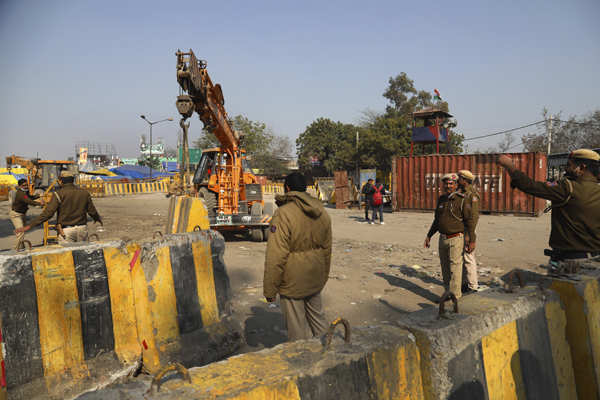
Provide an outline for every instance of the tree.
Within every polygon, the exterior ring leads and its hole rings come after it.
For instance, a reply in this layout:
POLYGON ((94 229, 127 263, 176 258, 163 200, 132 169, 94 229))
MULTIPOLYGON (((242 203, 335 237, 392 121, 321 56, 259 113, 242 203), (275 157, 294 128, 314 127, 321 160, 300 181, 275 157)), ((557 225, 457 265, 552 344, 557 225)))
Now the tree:
POLYGON ((505 134, 504 139, 498 144, 498 148, 500 153, 506 153, 510 148, 514 147, 515 139, 512 133, 513 132, 510 132, 505 134))
MULTIPOLYGON (((552 117, 552 134, 551 153, 558 153, 569 152, 579 148, 600 148, 600 110, 596 110, 578 121, 575 116, 571 116, 568 120, 562 120, 560 113, 552 117)), ((526 134, 522 138, 522 142, 526 151, 532 151, 547 152, 547 132, 526 134)), ((548 125, 550 121, 547 109, 544 109, 542 113, 548 125)))

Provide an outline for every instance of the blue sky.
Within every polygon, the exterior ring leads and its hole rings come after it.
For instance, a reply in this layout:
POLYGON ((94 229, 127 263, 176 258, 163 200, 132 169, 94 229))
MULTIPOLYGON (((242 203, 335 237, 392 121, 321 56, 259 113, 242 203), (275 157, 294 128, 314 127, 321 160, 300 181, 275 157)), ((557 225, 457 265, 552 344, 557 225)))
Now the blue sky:
MULTIPOLYGON (((0 132, 4 156, 11 153, 48 158, 73 156, 76 141, 113 143, 122 157, 136 157, 140 134, 148 133, 148 125, 138 117, 142 113, 155 120, 173 116, 176 120, 154 126, 154 137, 163 137, 168 145, 175 146, 179 116, 174 104, 178 91, 175 70, 175 50, 192 48, 199 58, 207 60, 212 81, 221 83, 229 116, 242 114, 252 120, 264 122, 277 134, 295 138, 318 117, 356 124, 365 110, 383 111, 387 102, 382 96, 389 78, 405 71, 419 90, 439 89, 467 138, 539 121, 543 107, 566 116, 581 116, 600 108, 600 23, 600 1, 592 0, 406 2, 402 1, 223 1, 219 2, 79 1, 0 0, 0 132)), ((494 146, 500 137, 470 143, 473 149, 494 146)), ((190 131, 193 140, 199 136, 202 124, 194 115, 190 131)))

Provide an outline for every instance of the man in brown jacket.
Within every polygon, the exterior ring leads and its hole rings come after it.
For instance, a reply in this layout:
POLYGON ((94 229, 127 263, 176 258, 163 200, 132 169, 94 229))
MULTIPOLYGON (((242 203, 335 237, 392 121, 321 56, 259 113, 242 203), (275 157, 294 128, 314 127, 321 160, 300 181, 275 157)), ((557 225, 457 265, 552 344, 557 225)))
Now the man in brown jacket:
POLYGON ((15 230, 15 233, 23 232, 48 220, 57 212, 57 224, 61 226, 64 233, 64 238, 59 235, 59 243, 71 242, 86 241, 88 237, 87 222, 87 214, 89 214, 95 222, 102 224, 101 218, 94 206, 89 192, 74 185, 74 177, 71 172, 63 171, 60 178, 61 189, 53 193, 51 200, 39 216, 26 226, 15 230))
MULTIPOLYGON (((39 202, 33 201, 40 196, 29 194, 29 188, 27 179, 20 179, 18 182, 18 187, 14 193, 11 209, 9 215, 15 229, 22 228, 26 222, 26 214, 30 205, 33 206, 42 206, 39 202)), ((23 248, 24 232, 16 233, 17 241, 15 248, 18 251, 23 248)))
POLYGON ((431 238, 435 233, 440 232, 439 245, 439 254, 445 291, 454 294, 457 299, 462 295, 461 289, 463 261, 463 255, 465 247, 469 249, 476 240, 475 229, 470 203, 463 193, 456 191, 457 174, 445 174, 442 179, 444 193, 439 197, 435 212, 434 220, 426 236, 424 246, 429 248, 431 238), (465 234, 470 240, 465 244, 465 234))
POLYGON ((306 183, 303 174, 295 172, 285 177, 285 194, 276 196, 276 201, 279 207, 272 218, 266 252, 263 288, 264 295, 268 302, 274 302, 278 293, 290 341, 305 339, 323 334, 328 326, 322 310, 321 293, 329 276, 332 246, 332 234, 331 221, 321 202, 306 193, 306 183))

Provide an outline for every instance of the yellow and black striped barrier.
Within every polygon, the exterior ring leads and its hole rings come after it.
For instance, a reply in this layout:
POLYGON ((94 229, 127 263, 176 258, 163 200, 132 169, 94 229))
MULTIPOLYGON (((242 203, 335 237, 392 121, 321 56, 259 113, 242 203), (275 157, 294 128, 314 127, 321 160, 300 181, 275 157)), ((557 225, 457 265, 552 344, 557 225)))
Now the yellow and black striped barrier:
POLYGON ((172 196, 170 200, 167 218, 167 225, 165 231, 167 233, 181 233, 194 231, 196 229, 206 230, 210 228, 207 210, 201 198, 186 196, 172 196))
POLYGON ((559 278, 552 278, 551 289, 559 294, 566 307, 567 322, 566 327, 566 334, 571 350, 578 394, 580 399, 595 399, 600 398, 600 269, 586 269, 573 276, 577 279, 559 278))
POLYGON ((65 248, 54 246, 25 254, 0 257, 0 327, 2 347, 2 374, 0 378, 0 395, 7 392, 10 398, 22 399, 52 397, 61 398, 70 397, 92 387, 107 384, 114 377, 131 372, 142 361, 147 371, 154 372, 174 358, 188 366, 199 365, 220 359, 236 350, 242 342, 241 334, 229 320, 229 282, 222 260, 223 238, 211 232, 197 232, 188 234, 167 236, 162 240, 141 244, 103 243, 65 248))
POLYGON ((77 183, 80 188, 88 190, 93 197, 98 197, 135 194, 162 192, 168 192, 170 183, 170 178, 161 180, 148 182, 109 182, 85 180, 77 183))

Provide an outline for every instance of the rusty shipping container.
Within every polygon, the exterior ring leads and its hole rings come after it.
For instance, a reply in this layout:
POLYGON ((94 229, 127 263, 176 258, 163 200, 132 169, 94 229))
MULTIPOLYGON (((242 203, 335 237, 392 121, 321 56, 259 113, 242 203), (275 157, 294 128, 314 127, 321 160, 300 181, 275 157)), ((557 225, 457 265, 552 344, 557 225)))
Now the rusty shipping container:
MULTIPOLYGON (((501 167, 496 164, 497 154, 449 155, 440 154, 423 156, 405 157, 396 157, 393 161, 393 196, 392 203, 395 211, 404 210, 433 210, 441 193, 441 178, 444 174, 464 169, 470 170, 475 176, 475 185, 481 197, 480 208, 481 212, 504 213, 539 216, 545 208, 546 201, 526 194, 519 190, 511 187, 509 174, 501 167)), ((537 181, 545 181, 547 170, 547 159, 544 153, 509 153, 516 167, 537 181)))
POLYGON ((335 187, 335 191, 336 209, 343 209, 347 207, 347 203, 349 199, 348 176, 346 171, 335 171, 334 174, 335 187))

